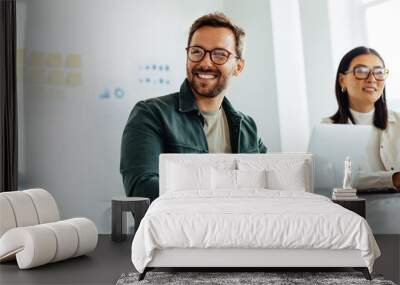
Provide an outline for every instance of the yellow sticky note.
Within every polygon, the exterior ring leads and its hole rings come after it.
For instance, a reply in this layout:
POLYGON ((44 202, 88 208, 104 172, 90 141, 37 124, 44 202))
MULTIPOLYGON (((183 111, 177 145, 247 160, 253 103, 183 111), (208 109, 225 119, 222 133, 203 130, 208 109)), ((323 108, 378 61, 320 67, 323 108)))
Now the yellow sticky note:
POLYGON ((47 54, 46 55, 46 65, 50 67, 57 68, 61 68, 62 66, 62 55, 59 53, 49 53, 47 54))
POLYGON ((36 67, 43 66, 44 64, 45 58, 45 54, 42 52, 37 51, 33 51, 31 55, 31 65, 36 67))
POLYGON ((68 74, 67 72, 65 83, 68 86, 78 86, 82 84, 82 80, 81 73, 75 72, 69 72, 68 74))
POLYGON ((17 81, 22 81, 23 79, 24 71, 24 67, 20 65, 18 67, 17 65, 16 72, 17 81))
POLYGON ((24 49, 17 49, 16 56, 16 61, 17 65, 23 65, 24 63, 24 49))
POLYGON ((53 70, 48 73, 47 82, 48 84, 53 85, 62 85, 64 81, 64 72, 60 70, 53 70))
POLYGON ((34 68, 29 71, 29 77, 32 81, 34 83, 45 83, 45 76, 46 74, 44 69, 38 68, 34 68))
POLYGON ((77 68, 81 67, 81 56, 78 54, 68 54, 66 58, 66 67, 69 68, 77 68))

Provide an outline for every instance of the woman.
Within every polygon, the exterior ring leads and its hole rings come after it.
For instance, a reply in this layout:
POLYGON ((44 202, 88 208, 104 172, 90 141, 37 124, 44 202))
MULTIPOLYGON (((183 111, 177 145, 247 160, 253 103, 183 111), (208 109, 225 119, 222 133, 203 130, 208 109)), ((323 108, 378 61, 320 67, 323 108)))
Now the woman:
POLYGON ((385 82, 388 72, 382 58, 374 49, 365 47, 357 47, 346 54, 340 62, 336 76, 335 91, 338 104, 338 111, 332 116, 321 121, 324 123, 343 124, 374 125, 373 137, 368 146, 368 153, 367 164, 361 172, 357 186, 360 189, 373 188, 395 188, 400 191, 400 113, 387 110, 385 94, 385 82))

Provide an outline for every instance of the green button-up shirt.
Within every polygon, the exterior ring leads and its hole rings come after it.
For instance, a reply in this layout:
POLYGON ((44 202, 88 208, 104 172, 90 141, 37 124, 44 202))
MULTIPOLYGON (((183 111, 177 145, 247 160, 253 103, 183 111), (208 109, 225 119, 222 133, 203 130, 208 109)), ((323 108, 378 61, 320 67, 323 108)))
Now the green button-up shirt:
MULTIPOLYGON (((147 197, 153 200, 159 196, 159 154, 164 153, 208 153, 207 140, 203 130, 204 119, 197 106, 194 95, 186 79, 181 87, 179 92, 138 102, 131 112, 122 136, 120 170, 127 196, 138 196, 147 197)), ((226 114, 229 128, 232 153, 264 153, 268 150, 258 137, 256 124, 252 118, 233 109, 231 104, 225 96, 222 103, 223 108, 226 114)))

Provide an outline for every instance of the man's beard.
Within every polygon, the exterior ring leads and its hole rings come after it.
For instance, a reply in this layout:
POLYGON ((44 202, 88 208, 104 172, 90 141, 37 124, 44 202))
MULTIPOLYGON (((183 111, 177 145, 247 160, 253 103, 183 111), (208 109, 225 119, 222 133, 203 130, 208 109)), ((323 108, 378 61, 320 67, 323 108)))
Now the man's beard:
POLYGON ((197 95, 212 98, 217 96, 226 89, 228 82, 227 78, 221 74, 220 70, 205 69, 201 68, 193 69, 191 73, 187 69, 187 77, 189 84, 192 89, 197 95), (212 72, 216 74, 216 83, 212 83, 200 82, 196 74, 198 72, 212 72))

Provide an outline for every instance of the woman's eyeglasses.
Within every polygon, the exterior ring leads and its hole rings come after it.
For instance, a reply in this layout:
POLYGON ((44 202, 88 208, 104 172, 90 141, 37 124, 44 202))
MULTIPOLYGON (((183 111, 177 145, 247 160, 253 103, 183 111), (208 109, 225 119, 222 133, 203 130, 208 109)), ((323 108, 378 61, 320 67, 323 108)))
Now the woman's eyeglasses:
POLYGON ((346 71, 345 74, 352 73, 353 73, 356 79, 360 80, 364 80, 370 77, 371 72, 372 74, 377 81, 383 81, 387 78, 389 71, 389 70, 383 67, 375 67, 371 69, 368 67, 364 65, 357 65, 351 70, 346 71))

